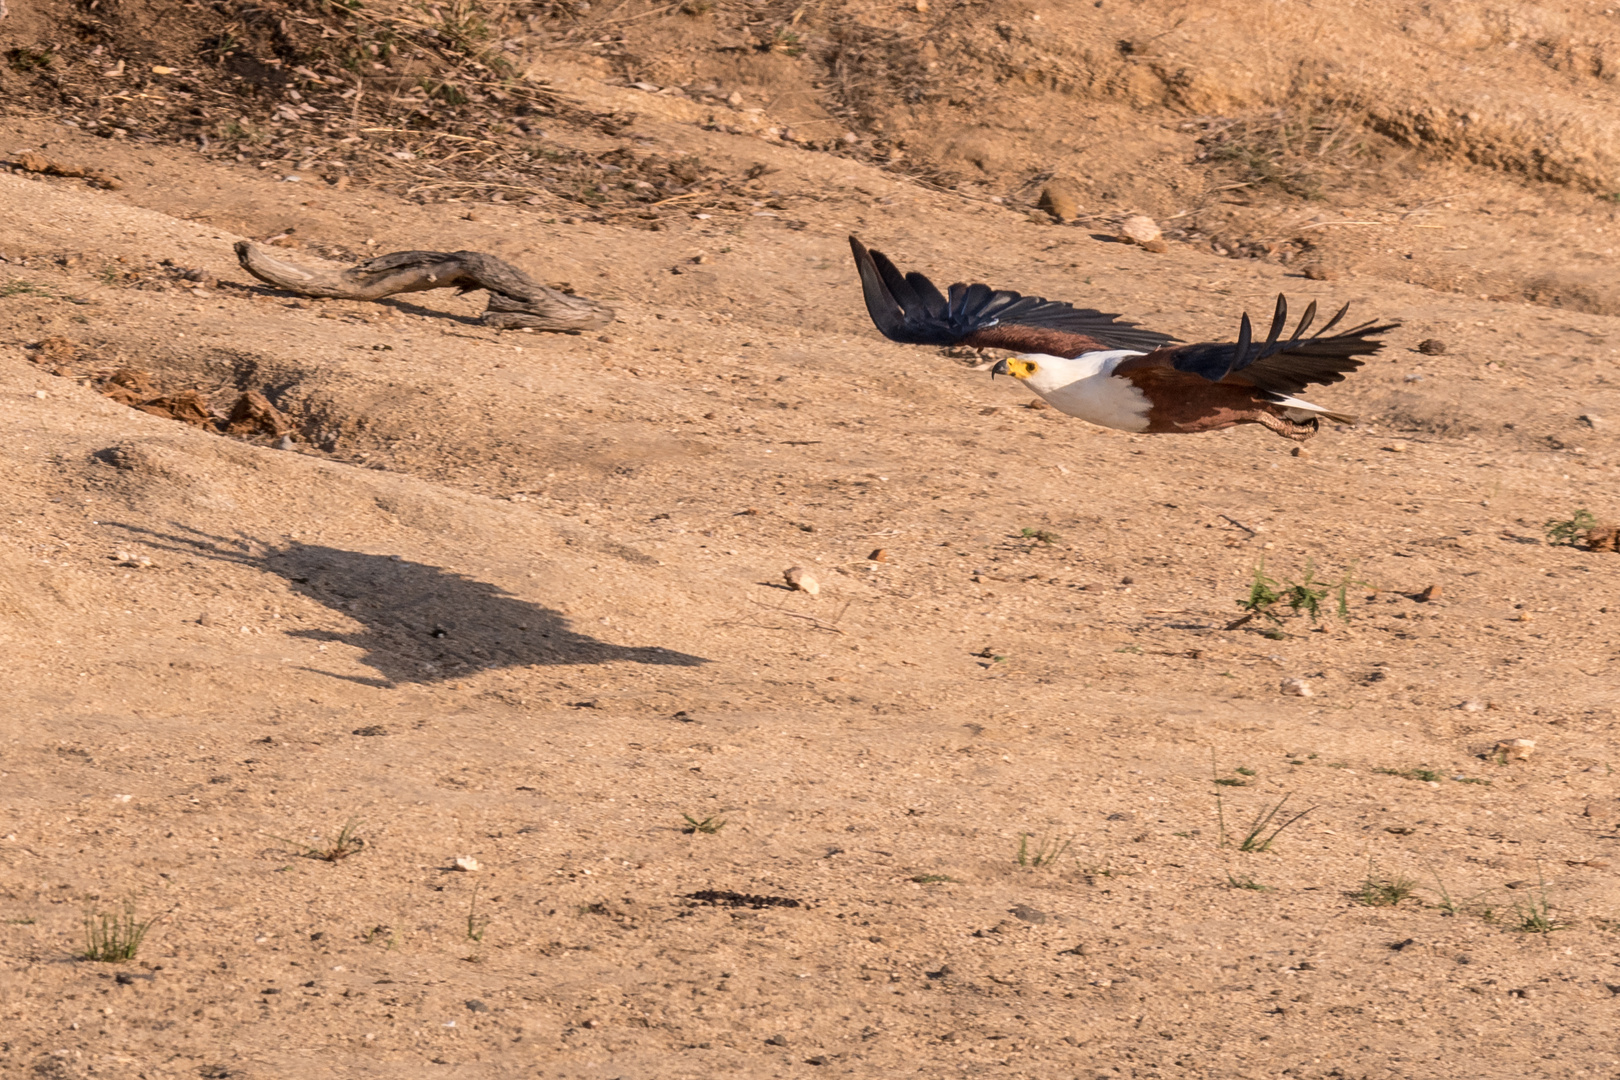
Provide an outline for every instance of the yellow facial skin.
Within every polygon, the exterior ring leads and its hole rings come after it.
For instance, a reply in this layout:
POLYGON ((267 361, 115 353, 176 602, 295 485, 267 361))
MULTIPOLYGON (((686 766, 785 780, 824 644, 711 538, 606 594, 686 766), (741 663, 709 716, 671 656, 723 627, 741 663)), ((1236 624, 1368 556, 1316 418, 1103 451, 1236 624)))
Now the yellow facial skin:
POLYGON ((1032 361, 1016 358, 1009 358, 1004 361, 1005 373, 1020 379, 1026 379, 1035 373, 1038 365, 1032 361))

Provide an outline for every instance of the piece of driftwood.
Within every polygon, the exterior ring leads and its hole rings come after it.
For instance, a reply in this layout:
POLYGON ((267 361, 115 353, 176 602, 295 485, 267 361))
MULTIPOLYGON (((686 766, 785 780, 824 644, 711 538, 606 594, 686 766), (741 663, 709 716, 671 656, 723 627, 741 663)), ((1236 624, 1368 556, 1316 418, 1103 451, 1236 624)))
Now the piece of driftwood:
POLYGON ((517 268, 493 256, 471 251, 444 252, 404 251, 380 256, 343 271, 305 268, 272 256, 249 241, 239 241, 234 247, 240 264, 248 273, 269 284, 307 297, 374 301, 398 294, 442 288, 453 288, 463 292, 485 289, 489 295, 481 324, 498 329, 532 329, 576 333, 612 323, 616 313, 605 305, 538 284, 517 268))

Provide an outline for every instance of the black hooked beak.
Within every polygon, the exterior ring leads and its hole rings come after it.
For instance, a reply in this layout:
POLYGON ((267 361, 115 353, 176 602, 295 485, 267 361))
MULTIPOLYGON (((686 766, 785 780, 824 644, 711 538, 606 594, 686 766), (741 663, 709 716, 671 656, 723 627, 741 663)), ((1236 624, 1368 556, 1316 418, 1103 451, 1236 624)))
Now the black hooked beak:
POLYGON ((992 378, 998 375, 1011 375, 1007 364, 1007 360, 1004 358, 999 361, 990 369, 992 378))

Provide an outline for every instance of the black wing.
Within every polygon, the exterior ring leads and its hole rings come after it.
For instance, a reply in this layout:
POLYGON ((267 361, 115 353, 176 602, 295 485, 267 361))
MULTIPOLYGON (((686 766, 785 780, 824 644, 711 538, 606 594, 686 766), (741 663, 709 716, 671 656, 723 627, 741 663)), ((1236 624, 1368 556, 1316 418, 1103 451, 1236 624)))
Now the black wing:
POLYGON ((1279 295, 1272 325, 1264 342, 1252 342, 1252 328, 1247 312, 1242 316, 1237 343, 1202 343, 1169 350, 1167 358, 1175 369, 1200 376, 1213 382, 1227 381, 1249 385, 1274 393, 1295 394, 1309 385, 1337 383, 1364 363, 1359 357, 1375 353, 1385 346, 1374 337, 1400 327, 1398 322, 1379 324, 1370 321, 1328 337, 1327 333, 1348 313, 1348 303, 1314 335, 1305 336, 1316 315, 1316 303, 1312 301, 1291 336, 1281 337, 1288 317, 1285 296, 1279 295))
POLYGON ((849 237, 869 313, 876 327, 891 340, 907 344, 949 346, 977 332, 998 326, 1022 326, 1076 335, 1096 341, 1096 348, 1153 350, 1176 340, 1173 336, 1146 330, 1113 314, 1004 290, 994 290, 983 284, 952 284, 945 295, 921 273, 902 274, 883 253, 867 249, 855 236, 849 237))

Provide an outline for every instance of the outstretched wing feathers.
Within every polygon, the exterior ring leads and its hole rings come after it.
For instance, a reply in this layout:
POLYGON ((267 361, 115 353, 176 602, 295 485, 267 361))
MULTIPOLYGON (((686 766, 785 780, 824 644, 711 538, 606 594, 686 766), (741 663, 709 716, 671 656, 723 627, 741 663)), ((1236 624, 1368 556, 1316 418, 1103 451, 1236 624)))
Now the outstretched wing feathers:
POLYGON ((1291 336, 1282 338, 1287 319, 1287 300, 1280 295, 1266 340, 1256 346, 1248 314, 1242 315, 1237 343, 1201 343, 1163 350, 1122 364, 1120 373, 1135 367, 1166 366, 1216 382, 1238 383, 1276 394, 1296 394, 1309 385, 1337 383, 1364 364, 1360 357, 1378 352, 1385 344, 1375 337, 1398 327, 1399 323, 1377 324, 1369 321, 1336 334, 1328 334, 1345 316, 1350 305, 1346 304, 1315 334, 1304 336, 1316 317, 1316 303, 1312 301, 1291 336))
POLYGON ((995 329, 996 344, 1016 349, 1020 330, 1030 328, 1031 351, 1052 347, 1052 335, 1062 335, 1076 353, 1090 349, 1119 348, 1153 350, 1175 340, 1172 336, 1143 329, 1114 315, 980 284, 952 284, 944 295, 926 276, 916 272, 904 274, 881 252, 868 249, 851 235, 850 243, 860 275, 867 308, 877 328, 887 337, 900 343, 944 346, 960 343, 978 334, 995 329))
POLYGON ((901 272, 886 256, 849 237, 869 313, 880 332, 899 343, 946 346, 960 343, 1066 356, 1102 349, 1138 349, 1146 355, 1127 359, 1114 370, 1117 375, 1148 368, 1169 368, 1208 380, 1243 385, 1274 394, 1296 394, 1309 385, 1338 383, 1384 345, 1376 338, 1401 324, 1368 322, 1330 335, 1348 312, 1348 303, 1314 334, 1307 335, 1318 311, 1311 301, 1292 334, 1285 335, 1288 313, 1286 299, 1280 294, 1265 339, 1257 343, 1248 313, 1242 315, 1236 342, 1208 342, 1172 346, 1176 339, 1120 319, 1118 315, 975 284, 954 283, 943 294, 924 274, 901 272))

